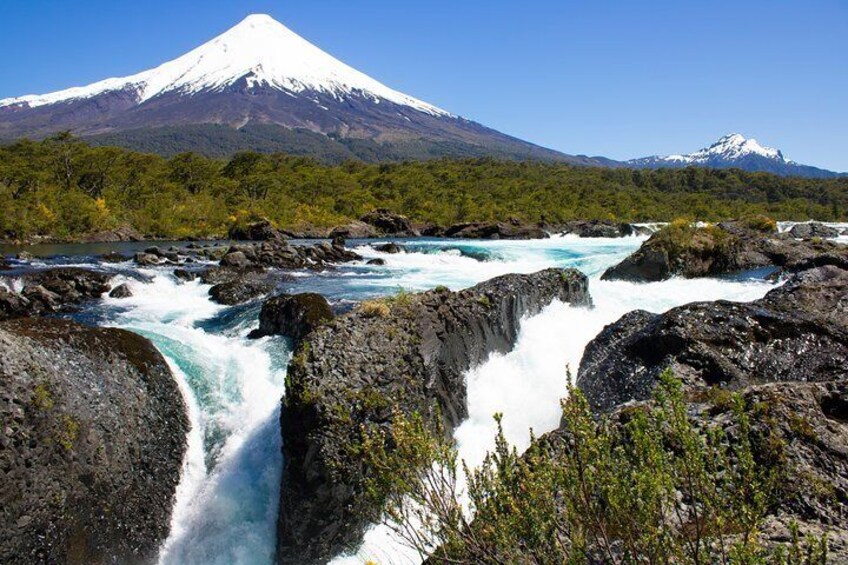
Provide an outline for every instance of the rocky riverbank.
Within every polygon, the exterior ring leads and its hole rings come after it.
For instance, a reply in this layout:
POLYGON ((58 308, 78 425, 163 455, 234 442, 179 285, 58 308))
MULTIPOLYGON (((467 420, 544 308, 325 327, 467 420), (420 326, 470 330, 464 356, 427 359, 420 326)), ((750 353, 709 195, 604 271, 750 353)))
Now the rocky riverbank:
POLYGON ((490 353, 509 351, 517 340, 521 317, 537 313, 554 299, 585 306, 591 304, 586 277, 575 270, 550 269, 531 275, 505 275, 457 293, 444 289, 363 303, 359 308, 316 329, 301 342, 288 369, 287 388, 281 417, 285 464, 282 487, 277 559, 282 563, 318 562, 330 558, 335 552, 357 542, 369 522, 377 518, 380 510, 371 506, 363 490, 367 470, 356 450, 363 429, 387 426, 394 410, 420 414, 429 422, 441 416, 451 429, 466 416, 466 395, 463 372, 485 360, 490 353))
POLYGON ((123 330, 87 328, 66 320, 33 318, 0 322, 0 411, 4 428, 0 440, 0 468, 4 469, 0 490, 0 563, 68 563, 72 564, 141 563, 154 561, 160 544, 168 534, 171 511, 185 451, 188 422, 181 393, 163 357, 147 339, 123 330))
MULTIPOLYGON (((619 264, 608 269, 603 276, 603 280, 625 280, 637 282, 647 282, 663 280, 676 276, 691 278, 719 275, 762 268, 771 268, 795 273, 810 267, 830 264, 848 266, 848 246, 818 237, 796 238, 794 233, 778 233, 775 223, 764 219, 760 221, 725 222, 720 224, 699 227, 686 223, 673 223, 653 235, 633 254, 619 264)), ((800 235, 808 235, 812 231, 805 228, 800 235)))

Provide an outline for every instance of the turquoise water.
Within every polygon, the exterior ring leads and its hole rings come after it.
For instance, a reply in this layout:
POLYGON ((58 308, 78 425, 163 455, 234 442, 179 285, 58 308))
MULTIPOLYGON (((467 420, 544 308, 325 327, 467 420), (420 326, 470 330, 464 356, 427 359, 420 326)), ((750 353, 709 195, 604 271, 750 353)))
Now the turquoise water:
MULTIPOLYGON (((160 554, 161 564, 270 564, 273 559, 280 476, 282 467, 279 410, 291 345, 283 338, 246 339, 248 332, 257 326, 259 302, 227 309, 208 300, 208 287, 196 282, 181 284, 168 269, 139 269, 127 263, 100 267, 115 274, 114 284, 127 281, 135 296, 121 300, 107 299, 77 316, 82 320, 131 329, 151 339, 171 364, 188 405, 192 428, 172 521, 172 531, 160 554)), ((493 413, 502 411, 507 438, 522 450, 527 445, 530 427, 539 435, 557 426, 559 419, 559 399, 565 394, 567 365, 576 371, 585 344, 604 327, 631 309, 640 308, 658 312, 689 301, 718 299, 751 300, 763 295, 772 286, 760 279, 741 277, 731 280, 676 280, 644 285, 599 281, 600 273, 639 247, 643 238, 583 239, 568 237, 524 242, 417 240, 403 242, 409 252, 393 255, 378 253, 365 242, 351 242, 366 259, 379 257, 387 260, 387 266, 343 265, 319 273, 301 272, 278 289, 285 292, 319 291, 340 311, 365 298, 407 291, 426 290, 442 284, 457 290, 505 273, 530 273, 552 266, 577 268, 589 275, 595 309, 574 308, 557 302, 525 322, 513 353, 495 356, 468 372, 469 419, 454 434, 463 457, 473 464, 481 460, 494 435, 493 413)), ((420 560, 399 545, 385 526, 374 525, 358 553, 338 557, 338 563, 412 563, 420 560)), ((111 247, 62 249, 63 257, 37 259, 35 267, 62 264, 91 264, 93 256, 112 251, 111 247)))

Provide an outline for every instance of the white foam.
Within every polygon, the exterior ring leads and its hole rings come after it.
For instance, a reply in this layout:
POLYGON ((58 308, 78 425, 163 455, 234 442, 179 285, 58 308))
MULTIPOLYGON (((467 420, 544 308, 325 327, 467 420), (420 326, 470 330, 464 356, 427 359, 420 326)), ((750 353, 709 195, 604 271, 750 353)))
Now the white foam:
POLYGON ((272 362, 271 348, 286 350, 281 340, 266 339, 250 342, 243 338, 243 331, 231 337, 208 332, 196 323, 209 318, 223 310, 208 299, 208 286, 195 282, 180 284, 172 276, 151 270, 152 282, 127 281, 134 296, 120 300, 107 299, 107 304, 127 309, 116 319, 116 325, 133 330, 151 339, 168 359, 187 402, 192 429, 188 442, 188 451, 177 493, 170 534, 163 546, 159 560, 160 564, 236 564, 271 563, 273 559, 282 461, 279 422, 279 403, 284 391, 284 363, 272 362))

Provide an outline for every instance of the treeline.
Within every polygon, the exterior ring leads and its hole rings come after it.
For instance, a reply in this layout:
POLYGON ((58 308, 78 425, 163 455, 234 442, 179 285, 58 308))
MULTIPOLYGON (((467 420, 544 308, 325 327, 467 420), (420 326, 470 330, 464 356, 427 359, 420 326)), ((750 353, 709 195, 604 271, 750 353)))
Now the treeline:
POLYGON ((189 152, 168 158, 111 147, 91 147, 66 133, 43 141, 20 141, 0 148, 0 237, 22 240, 39 234, 67 238, 128 225, 145 234, 163 237, 213 236, 224 234, 233 221, 250 216, 263 216, 287 228, 326 227, 344 223, 380 206, 420 221, 446 225, 458 222, 504 220, 508 218, 555 223, 570 219, 615 219, 623 221, 662 221, 685 215, 708 221, 761 213, 780 219, 844 220, 848 214, 848 178, 825 180, 789 178, 737 170, 644 170, 585 168, 559 164, 471 159, 450 159, 389 164, 367 164, 354 160, 330 167, 310 158, 279 154, 239 153, 229 159, 209 159, 189 152))

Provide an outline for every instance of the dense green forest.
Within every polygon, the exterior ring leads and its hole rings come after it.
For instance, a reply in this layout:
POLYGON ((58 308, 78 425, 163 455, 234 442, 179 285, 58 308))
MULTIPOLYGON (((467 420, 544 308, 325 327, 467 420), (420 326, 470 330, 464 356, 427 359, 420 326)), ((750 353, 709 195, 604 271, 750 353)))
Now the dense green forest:
POLYGON ((561 164, 470 159, 448 159, 373 165, 351 160, 330 167, 310 158, 279 154, 239 153, 228 159, 210 159, 194 154, 179 154, 169 158, 111 147, 92 147, 66 134, 41 141, 20 141, 0 148, 0 238, 23 239, 38 235, 71 238, 128 224, 153 237, 221 236, 236 219, 262 215, 287 228, 325 227, 344 223, 380 206, 420 221, 445 225, 465 221, 503 220, 510 217, 553 223, 570 219, 615 219, 623 221, 662 221, 685 215, 707 221, 761 213, 780 219, 844 220, 848 212, 848 178, 825 180, 789 178, 737 170, 645 170, 586 168, 561 164))

